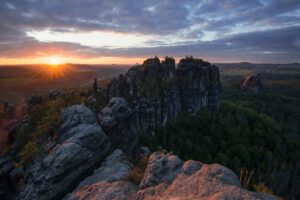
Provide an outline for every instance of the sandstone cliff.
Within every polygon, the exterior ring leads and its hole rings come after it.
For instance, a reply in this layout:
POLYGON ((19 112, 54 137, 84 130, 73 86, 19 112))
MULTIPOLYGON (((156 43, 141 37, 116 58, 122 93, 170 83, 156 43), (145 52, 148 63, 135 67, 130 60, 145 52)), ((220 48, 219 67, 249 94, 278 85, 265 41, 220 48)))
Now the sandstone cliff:
POLYGON ((205 109, 213 109, 217 107, 220 99, 221 88, 219 71, 216 66, 202 60, 189 57, 181 59, 177 67, 173 58, 167 57, 161 62, 157 57, 145 60, 142 65, 131 67, 126 74, 113 79, 108 86, 108 99, 111 99, 107 106, 100 113, 99 118, 102 126, 112 141, 112 145, 116 148, 120 148, 126 153, 130 152, 135 145, 138 135, 148 135, 153 134, 154 129, 165 124, 169 120, 174 120, 180 111, 190 112, 192 114, 205 109), (112 97, 122 97, 127 100, 128 104, 123 101, 118 100, 112 97))

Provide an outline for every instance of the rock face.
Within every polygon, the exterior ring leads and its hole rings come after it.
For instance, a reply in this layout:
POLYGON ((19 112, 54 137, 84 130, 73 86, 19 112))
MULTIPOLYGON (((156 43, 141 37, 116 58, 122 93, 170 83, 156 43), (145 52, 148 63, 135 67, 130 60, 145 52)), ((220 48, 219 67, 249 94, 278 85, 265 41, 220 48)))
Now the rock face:
POLYGON ((91 199, 106 200, 117 200, 121 199, 142 200, 172 199, 181 200, 195 199, 200 200, 209 199, 213 200, 226 199, 258 199, 273 200, 277 199, 276 197, 260 193, 250 192, 241 188, 238 177, 230 170, 218 164, 208 165, 195 161, 191 160, 184 162, 175 155, 156 152, 151 155, 142 181, 139 186, 125 180, 126 175, 128 175, 132 166, 120 151, 116 150, 112 155, 108 157, 101 167, 95 171, 93 175, 84 180, 74 191, 65 198, 67 200, 91 199))
POLYGON ((27 103, 28 107, 38 105, 48 101, 54 100, 65 95, 66 94, 62 91, 57 89, 53 89, 47 92, 49 93, 46 95, 36 94, 32 94, 27 103))
POLYGON ((23 177, 24 173, 22 168, 19 168, 15 166, 11 157, 8 157, 0 159, 0 199, 12 199, 15 195, 17 190, 16 186, 18 181, 23 177))
POLYGON ((118 140, 121 142, 115 147, 127 151, 123 146, 130 149, 130 145, 124 139, 123 135, 132 135, 131 139, 135 135, 151 135, 155 128, 166 124, 167 120, 174 120, 180 111, 187 111, 191 113, 195 113, 204 109, 213 109, 218 107, 221 90, 220 77, 219 72, 217 67, 201 60, 190 57, 181 59, 176 70, 175 65, 175 59, 167 57, 162 62, 156 57, 151 59, 147 59, 142 65, 132 67, 125 75, 121 75, 111 81, 108 87, 108 98, 119 97, 123 97, 128 103, 131 108, 132 114, 128 115, 121 120, 116 119, 115 115, 109 106, 103 109, 101 113, 107 117, 100 117, 101 125, 110 124, 108 127, 112 127, 119 123, 126 122, 126 128, 114 128, 115 131, 123 133, 116 136, 106 129, 109 136, 112 135, 112 140, 118 140), (131 130, 131 134, 126 132, 131 130))
POLYGON ((36 94, 32 94, 28 101, 28 106, 33 106, 43 103, 45 100, 43 96, 36 94))
POLYGON ((262 82, 261 77, 260 75, 251 75, 243 77, 240 83, 240 87, 242 91, 250 93, 256 94, 261 90, 263 86, 262 82))
POLYGON ((120 97, 112 97, 107 106, 103 109, 99 115, 99 118, 101 122, 101 125, 108 136, 111 142, 113 149, 119 148, 123 150, 123 151, 127 153, 131 152, 133 148, 137 142, 137 130, 135 124, 134 118, 132 118, 132 114, 133 114, 132 110, 127 102, 124 98, 120 97))
POLYGON ((77 184, 80 179, 85 177, 89 171, 93 170, 105 157, 109 150, 110 146, 110 142, 100 126, 96 123, 96 119, 93 112, 83 105, 76 105, 64 109, 62 113, 62 118, 63 122, 61 126, 60 141, 47 155, 41 162, 38 162, 31 166, 25 177, 26 185, 19 197, 21 199, 58 199, 63 197, 65 193, 72 189, 77 184))
POLYGON ((1 117, 5 118, 6 119, 13 119, 15 118, 15 114, 16 110, 15 105, 11 104, 12 103, 3 102, 3 103, 2 107, 4 107, 0 109, 0 111, 3 110, 3 113, 0 113, 1 114, 4 116, 0 116, 1 117))
POLYGON ((48 93, 48 99, 50 100, 54 100, 59 97, 63 96, 64 94, 61 90, 53 89, 52 91, 51 89, 48 93))
POLYGON ((123 181, 129 174, 133 166, 126 158, 123 152, 119 150, 115 150, 104 162, 101 167, 95 170, 92 176, 87 178, 79 184, 77 188, 70 194, 64 198, 69 200, 90 199, 126 199, 126 196, 132 191, 136 190, 137 186, 132 183, 130 183, 123 181))

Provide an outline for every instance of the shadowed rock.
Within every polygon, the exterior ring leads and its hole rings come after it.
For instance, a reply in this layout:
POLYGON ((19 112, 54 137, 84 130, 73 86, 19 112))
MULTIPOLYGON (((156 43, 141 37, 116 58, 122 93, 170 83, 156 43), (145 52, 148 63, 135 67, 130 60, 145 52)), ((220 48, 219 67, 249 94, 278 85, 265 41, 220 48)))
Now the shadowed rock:
POLYGON ((107 107, 104 108, 99 115, 99 120, 103 128, 107 134, 111 142, 113 150, 118 148, 127 153, 131 152, 133 148, 137 142, 137 131, 134 119, 132 116, 132 111, 128 103, 124 98, 120 97, 113 97, 109 102, 107 107))
POLYGON ((131 183, 126 183, 123 181, 129 174, 133 167, 133 166, 126 158, 123 152, 119 150, 115 150, 110 156, 108 156, 101 166, 100 168, 96 169, 92 175, 84 180, 78 186, 72 193, 64 198, 68 200, 91 199, 126 199, 126 194, 138 187, 131 183), (111 187, 114 190, 109 191, 111 187))
POLYGON ((86 107, 82 105, 74 105, 63 110, 62 115, 63 122, 61 126, 62 133, 60 138, 61 142, 49 152, 47 156, 40 162, 34 164, 27 173, 26 178, 27 183, 24 189, 20 194, 19 199, 26 199, 30 200, 39 199, 58 199, 64 196, 65 193, 73 188, 83 177, 103 160, 108 152, 110 147, 110 143, 108 138, 97 123, 93 113, 86 107))
MULTIPOLYGON (((161 63, 158 57, 146 59, 142 65, 130 68, 126 74, 112 80, 108 86, 108 98, 122 97, 127 100, 131 113, 127 115, 122 114, 123 112, 113 110, 112 104, 103 109, 100 116, 101 122, 105 130, 113 141, 119 141, 115 147, 121 149, 127 153, 128 149, 132 149, 135 142, 129 142, 131 141, 136 141, 138 136, 154 134, 155 128, 163 126, 170 120, 175 120, 180 111, 186 111, 193 114, 201 110, 208 109, 213 109, 218 106, 220 98, 221 88, 219 71, 217 67, 207 62, 189 57, 180 60, 176 70, 174 58, 167 57, 161 63), (125 135, 130 135, 130 141, 126 142, 125 135), (116 113, 120 113, 124 117, 120 120, 116 113), (130 134, 127 130, 131 130, 130 134)), ((116 105, 122 105, 119 101, 116 105)), ((130 110, 126 107, 124 110, 130 110)))

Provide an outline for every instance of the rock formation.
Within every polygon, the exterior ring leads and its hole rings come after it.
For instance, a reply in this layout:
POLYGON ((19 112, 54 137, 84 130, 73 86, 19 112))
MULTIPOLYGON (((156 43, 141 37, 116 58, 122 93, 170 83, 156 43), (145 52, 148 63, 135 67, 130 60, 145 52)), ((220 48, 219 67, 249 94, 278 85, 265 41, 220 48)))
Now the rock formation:
POLYGON ((53 89, 52 91, 51 89, 48 93, 48 99, 50 100, 54 100, 59 97, 63 96, 64 94, 61 90, 53 89))
POLYGON ((34 106, 40 104, 44 102, 44 97, 41 95, 36 94, 32 94, 28 101, 28 106, 34 106))
POLYGON ((120 97, 112 97, 107 106, 103 109, 99 115, 99 120, 101 121, 101 125, 104 130, 107 134, 110 139, 113 149, 120 148, 127 153, 131 152, 137 142, 138 137, 134 119, 132 116, 133 112, 129 105, 125 99, 120 97))
POLYGON ((80 179, 87 175, 88 172, 92 170, 104 159, 110 148, 110 143, 108 138, 97 123, 93 112, 83 105, 77 105, 66 108, 62 113, 63 122, 61 126, 60 142, 53 148, 41 162, 37 162, 32 166, 30 168, 25 178, 26 185, 19 198, 31 200, 38 199, 53 199, 62 198, 66 192, 72 189, 80 179))
POLYGON ((41 104, 45 102, 57 99, 59 97, 61 97, 66 94, 62 91, 57 89, 53 89, 49 91, 47 95, 37 94, 32 94, 27 103, 27 106, 33 106, 41 104))
POLYGON ((180 111, 186 111, 192 114, 204 109, 215 109, 218 105, 220 96, 221 88, 219 71, 217 67, 201 60, 188 57, 180 60, 177 69, 175 67, 175 59, 167 57, 161 63, 158 57, 147 59, 142 65, 131 67, 126 74, 113 79, 108 87, 108 95, 109 99, 116 97, 122 97, 126 99, 131 109, 132 114, 126 116, 119 120, 113 116, 117 113, 112 113, 109 106, 103 109, 100 116, 105 114, 106 118, 100 117, 101 124, 106 127, 109 120, 109 128, 119 135, 117 135, 106 129, 107 133, 111 140, 120 141, 115 147, 121 149, 127 153, 132 147, 135 140, 130 139, 130 144, 126 139, 128 134, 132 139, 138 135, 151 135, 156 127, 165 125, 168 120, 174 120, 180 111))
POLYGON ((138 185, 131 182, 127 181, 126 176, 128 176, 133 165, 127 161, 123 153, 119 150, 115 150, 106 160, 101 167, 95 170, 94 174, 83 181, 78 186, 73 192, 66 196, 65 200, 93 199, 104 200, 124 200, 128 199, 133 200, 149 200, 162 199, 166 200, 171 199, 182 200, 195 199, 200 200, 209 199, 213 200, 222 199, 255 199, 274 200, 278 198, 273 196, 260 193, 250 192, 242 188, 236 175, 230 170, 218 164, 207 165, 199 162, 191 160, 184 162, 175 155, 158 152, 153 153, 150 157, 148 163, 142 182, 138 185))
MULTIPOLYGON (((126 181, 134 166, 127 159, 125 154, 134 157, 133 153, 137 154, 137 159, 152 154, 145 146, 134 152, 138 137, 142 135, 152 135, 155 128, 166 124, 168 120, 174 120, 182 110, 192 114, 205 109, 213 109, 218 106, 221 89, 219 72, 217 67, 201 60, 190 57, 181 60, 176 70, 174 59, 168 57, 162 62, 156 57, 146 60, 143 65, 131 67, 126 74, 112 80, 107 89, 109 102, 99 113, 97 105, 91 106, 92 110, 82 105, 75 105, 64 109, 61 115, 62 122, 59 128, 59 139, 48 148, 44 154, 27 169, 25 175, 25 185, 17 198, 27 200, 43 199, 48 200, 65 198, 66 199, 169 199, 175 197, 179 199, 214 197, 218 198, 223 195, 228 196, 230 191, 236 192, 236 198, 245 197, 270 198, 259 194, 249 192, 241 189, 235 174, 222 166, 210 167, 195 161, 189 161, 185 163, 175 155, 159 153, 155 153, 150 156, 148 165, 143 179, 139 185, 126 181), (111 149, 117 149, 109 157, 105 158, 111 149), (95 168, 94 174, 89 176, 95 168), (210 184, 206 187, 207 180, 210 184), (202 184, 196 186, 198 182, 202 184), (105 160, 100 167, 96 169, 105 160)), ((61 92, 54 91, 46 97, 33 96, 29 102, 31 106, 62 96, 61 92)), ((95 79, 92 94, 93 99, 99 100, 97 80, 95 79)))
POLYGON ((240 87, 242 91, 250 93, 256 94, 261 90, 263 86, 262 82, 261 77, 260 75, 251 75, 243 77, 240 83, 240 87))
POLYGON ((15 197, 17 190, 16 186, 19 180, 23 177, 24 173, 22 168, 16 167, 11 157, 8 157, 0 159, 0 199, 10 199, 14 197, 15 197))
POLYGON ((3 108, 0 110, 3 110, 2 117, 5 119, 13 119, 15 118, 15 114, 16 110, 15 105, 12 104, 7 102, 3 102, 3 108))

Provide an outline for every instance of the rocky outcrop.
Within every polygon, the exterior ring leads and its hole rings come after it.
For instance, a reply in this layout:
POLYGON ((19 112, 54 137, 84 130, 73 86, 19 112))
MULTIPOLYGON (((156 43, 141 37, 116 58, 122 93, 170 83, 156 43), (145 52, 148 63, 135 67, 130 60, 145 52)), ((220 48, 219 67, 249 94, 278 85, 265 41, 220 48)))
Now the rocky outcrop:
POLYGON ((15 105, 12 104, 7 102, 3 102, 2 108, 0 108, 0 111, 2 111, 3 113, 0 112, 1 115, 0 114, 0 118, 9 119, 14 119, 15 117, 16 110, 15 105))
POLYGON ((240 83, 240 87, 242 91, 254 94, 257 94, 263 87, 262 80, 260 75, 250 75, 242 78, 240 83))
POLYGON ((48 92, 48 99, 50 100, 54 100, 59 97, 63 96, 64 94, 61 90, 55 89, 51 90, 48 92))
POLYGON ((13 161, 12 157, 8 157, 0 159, 0 199, 11 199, 14 197, 15 197, 17 190, 16 186, 18 182, 24 175, 23 169, 19 167, 16 167, 13 161))
POLYGON ((138 137, 137 136, 137 128, 135 124, 134 118, 132 116, 133 112, 128 103, 124 98, 120 97, 112 97, 107 106, 102 110, 98 117, 101 122, 102 127, 107 134, 111 142, 113 149, 119 148, 123 150, 124 152, 128 153, 132 151, 137 142, 138 137))
POLYGON ((100 126, 97 123, 93 112, 83 105, 76 105, 64 109, 62 113, 62 124, 60 128, 60 135, 59 142, 47 155, 41 162, 37 162, 32 166, 28 170, 25 178, 26 184, 24 189, 19 196, 20 199, 26 199, 30 200, 39 199, 58 199, 63 197, 65 193, 69 191, 77 185, 78 181, 83 178, 103 160, 108 152, 110 147, 110 142, 100 126))
MULTIPOLYGON (((133 137, 139 135, 149 135, 153 134, 155 128, 166 124, 168 120, 174 120, 180 111, 186 111, 191 113, 195 113, 204 109, 213 109, 218 106, 221 92, 220 77, 219 72, 217 67, 201 60, 190 57, 185 58, 180 61, 176 70, 174 58, 166 57, 164 61, 160 62, 159 58, 148 59, 141 65, 130 68, 126 74, 112 80, 108 86, 108 95, 109 99, 115 97, 123 97, 128 103, 131 108, 132 114, 125 117, 121 121, 115 118, 108 106, 101 111, 102 115, 111 116, 113 117, 100 118, 101 123, 104 127, 109 121, 111 128, 117 124, 125 122, 127 128, 112 128, 117 132, 123 133, 113 136, 113 140, 120 140, 119 144, 114 147, 119 148, 125 151, 124 144, 127 148, 131 145, 126 141, 122 142, 124 139, 123 135, 129 135, 133 137), (131 134, 126 132, 131 130, 131 134)), ((114 135, 108 131, 108 135, 114 135)))
POLYGON ((136 190, 137 186, 132 183, 130 183, 123 181, 129 174, 133 167, 133 166, 126 158, 123 152, 119 150, 115 150, 103 163, 100 168, 96 169, 92 175, 81 182, 75 190, 64 198, 69 200, 90 199, 126 199, 126 196, 132 191, 136 190))
POLYGON ((30 107, 41 104, 48 101, 54 100, 65 95, 66 94, 62 91, 57 89, 53 89, 49 91, 47 95, 37 94, 32 94, 27 103, 28 106, 30 107))
POLYGON ((141 158, 145 156, 150 156, 151 154, 151 152, 149 148, 144 146, 140 147, 137 151, 136 157, 139 158, 141 158))
POLYGON ((28 106, 33 106, 41 104, 45 101, 45 98, 41 95, 36 94, 32 94, 28 101, 28 106))
POLYGON ((122 199, 140 200, 144 199, 151 200, 163 199, 166 200, 171 199, 182 200, 195 199, 200 200, 209 199, 213 200, 222 199, 258 199, 273 200, 278 199, 274 196, 259 193, 251 192, 241 188, 238 177, 230 170, 218 164, 208 165, 195 161, 191 160, 184 162, 175 155, 156 152, 151 155, 142 182, 138 185, 127 181, 126 177, 129 173, 132 166, 120 151, 116 150, 112 155, 108 157, 101 167, 95 171, 93 175, 84 180, 74 191, 65 198, 67 200, 91 199, 106 200, 117 200, 122 199))

